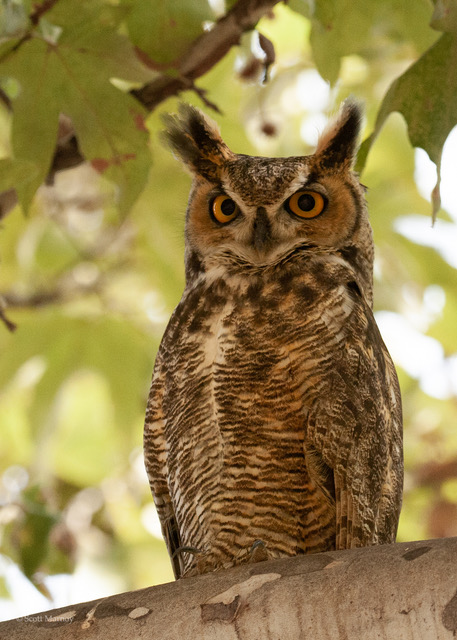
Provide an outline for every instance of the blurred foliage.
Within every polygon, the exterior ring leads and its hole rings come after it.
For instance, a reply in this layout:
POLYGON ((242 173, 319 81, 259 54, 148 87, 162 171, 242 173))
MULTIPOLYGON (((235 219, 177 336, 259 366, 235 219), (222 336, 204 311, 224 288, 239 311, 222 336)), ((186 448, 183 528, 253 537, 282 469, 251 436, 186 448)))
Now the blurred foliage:
MULTIPOLYGON (((83 567, 112 576, 112 590, 133 589, 173 579, 170 565, 157 526, 142 461, 142 425, 154 358, 164 327, 183 289, 183 222, 190 179, 158 141, 161 113, 176 110, 177 98, 169 98, 149 116, 125 89, 148 81, 160 72, 173 74, 174 64, 223 3, 149 0, 84 0, 75 13, 70 0, 57 0, 39 21, 35 18, 40 2, 3 0, 0 10, 0 70, 2 90, 14 107, 0 106, 0 190, 15 186, 26 215, 17 207, 3 218, 0 236, 0 293, 5 315, 18 326, 12 333, 0 322, 0 503, 1 549, 44 594, 49 594, 48 575, 77 572, 83 567), (53 185, 39 187, 49 170, 61 111, 71 118, 88 164, 57 174, 53 185)), ((292 156, 311 152, 318 132, 343 99, 351 93, 366 102, 366 135, 375 134, 363 171, 376 245, 375 306, 380 318, 394 319, 411 337, 411 361, 406 360, 392 336, 384 334, 398 367, 404 403, 406 481, 399 540, 457 534, 457 302, 455 270, 439 250, 423 246, 399 231, 399 221, 411 213, 431 227, 426 233, 456 234, 457 208, 442 211, 433 230, 430 223, 431 203, 414 181, 417 155, 409 143, 422 144, 438 164, 446 136, 456 122, 455 2, 396 3, 392 0, 320 1, 291 0, 286 8, 282 3, 198 82, 221 111, 216 117, 226 141, 236 152, 292 156), (426 356, 432 347, 440 353, 435 387, 426 356), (431 138, 422 132, 443 108, 447 115, 431 138), (264 64, 273 62, 266 40, 272 42, 277 56, 264 85, 264 64), (430 78, 423 66, 438 47, 445 59, 435 58, 430 78), (444 42, 454 57, 443 55, 444 42), (429 109, 426 120, 419 108, 429 109)), ((182 98, 201 106, 199 96, 189 91, 182 98)), ((2 596, 10 584, 0 578, 2 596)))

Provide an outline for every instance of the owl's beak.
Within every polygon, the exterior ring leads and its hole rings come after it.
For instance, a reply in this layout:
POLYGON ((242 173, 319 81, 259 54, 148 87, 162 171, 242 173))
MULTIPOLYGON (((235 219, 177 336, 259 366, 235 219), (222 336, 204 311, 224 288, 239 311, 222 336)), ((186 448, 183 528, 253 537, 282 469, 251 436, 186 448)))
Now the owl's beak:
POLYGON ((252 243, 256 250, 260 252, 267 248, 271 240, 271 225, 264 207, 258 207, 256 216, 254 220, 253 227, 252 243))

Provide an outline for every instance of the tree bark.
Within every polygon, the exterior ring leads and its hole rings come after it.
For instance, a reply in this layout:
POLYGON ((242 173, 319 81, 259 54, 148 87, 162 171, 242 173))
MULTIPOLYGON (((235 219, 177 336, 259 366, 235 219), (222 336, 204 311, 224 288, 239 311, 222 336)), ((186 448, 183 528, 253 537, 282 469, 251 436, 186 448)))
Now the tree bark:
POLYGON ((457 636, 457 537, 317 554, 258 563, 118 595, 95 601, 23 617, 0 624, 0 639, 56 640, 83 639, 136 640, 143 637, 152 640, 331 640, 448 640, 457 636))

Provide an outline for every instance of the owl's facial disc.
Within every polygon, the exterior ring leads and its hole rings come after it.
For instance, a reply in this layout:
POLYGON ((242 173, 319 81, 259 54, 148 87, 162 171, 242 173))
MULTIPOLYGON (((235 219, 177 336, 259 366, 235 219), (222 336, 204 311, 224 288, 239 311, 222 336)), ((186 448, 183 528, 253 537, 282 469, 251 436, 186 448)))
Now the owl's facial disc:
POLYGON ((210 224, 211 233, 206 232, 205 238, 212 238, 214 242, 206 243, 206 255, 232 253, 256 264, 266 264, 277 259, 283 254, 288 254, 294 246, 313 243, 308 234, 310 230, 309 224, 316 224, 313 219, 325 212, 329 201, 324 188, 315 185, 308 189, 298 181, 291 184, 283 197, 266 205, 254 205, 241 197, 234 185, 225 184, 207 192, 207 220, 210 224))

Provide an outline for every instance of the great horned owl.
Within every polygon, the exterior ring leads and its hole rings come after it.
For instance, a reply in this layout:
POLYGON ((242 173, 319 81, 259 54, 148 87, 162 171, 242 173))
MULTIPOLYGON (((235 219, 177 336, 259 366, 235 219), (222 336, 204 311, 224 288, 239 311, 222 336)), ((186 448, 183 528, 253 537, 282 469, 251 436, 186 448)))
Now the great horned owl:
POLYGON ((221 138, 216 125, 195 108, 182 105, 179 116, 167 116, 167 142, 193 175, 185 228, 186 289, 169 322, 157 355, 147 411, 144 440, 146 469, 176 577, 208 572, 247 561, 391 542, 395 540, 402 495, 402 434, 401 401, 396 373, 372 313, 373 240, 362 187, 352 169, 360 130, 361 110, 355 102, 346 102, 332 125, 324 132, 313 155, 281 158, 255 157, 233 153, 221 138))

